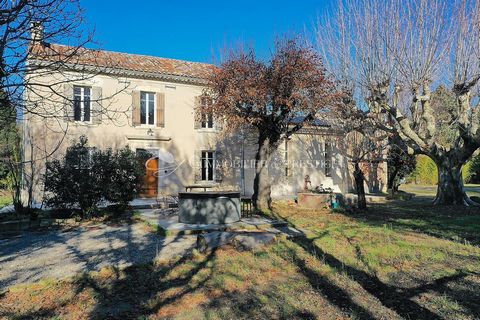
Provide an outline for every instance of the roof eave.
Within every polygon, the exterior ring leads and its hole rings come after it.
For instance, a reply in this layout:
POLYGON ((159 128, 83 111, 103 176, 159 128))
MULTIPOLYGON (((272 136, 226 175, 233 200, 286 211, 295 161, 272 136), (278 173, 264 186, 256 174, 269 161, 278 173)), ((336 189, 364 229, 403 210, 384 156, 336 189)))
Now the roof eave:
POLYGON ((115 68, 100 66, 89 65, 85 64, 59 63, 60 65, 53 61, 30 59, 29 61, 29 65, 35 67, 51 68, 57 70, 80 72, 95 74, 111 75, 122 76, 132 78, 154 80, 197 85, 204 86, 208 84, 208 79, 186 75, 181 75, 165 73, 161 73, 141 71, 121 68, 115 68))

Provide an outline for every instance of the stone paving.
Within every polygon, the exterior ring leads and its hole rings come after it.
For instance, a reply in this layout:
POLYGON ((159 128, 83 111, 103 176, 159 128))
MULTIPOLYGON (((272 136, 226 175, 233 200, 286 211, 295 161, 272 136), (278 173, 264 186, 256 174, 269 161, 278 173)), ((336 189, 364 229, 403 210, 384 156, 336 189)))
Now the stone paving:
POLYGON ((96 271, 106 266, 126 267, 133 264, 148 263, 155 259, 167 260, 177 256, 183 256, 193 249, 196 243, 196 236, 163 237, 146 229, 144 225, 139 223, 115 226, 99 225, 88 227, 79 227, 68 231, 62 230, 39 232, 25 232, 14 238, 0 240, 0 292, 9 286, 16 284, 36 281, 46 278, 63 278, 72 276, 80 272, 96 271))

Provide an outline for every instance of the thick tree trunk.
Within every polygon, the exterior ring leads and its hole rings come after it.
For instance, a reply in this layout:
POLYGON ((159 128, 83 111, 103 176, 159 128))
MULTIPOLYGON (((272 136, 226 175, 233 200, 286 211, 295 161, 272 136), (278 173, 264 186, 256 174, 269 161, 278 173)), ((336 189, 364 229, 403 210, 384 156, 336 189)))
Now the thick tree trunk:
POLYGON ((272 153, 275 149, 275 141, 272 141, 271 139, 260 134, 258 141, 258 149, 256 155, 256 170, 254 180, 254 193, 252 197, 252 201, 255 209, 259 211, 264 211, 270 209, 272 201, 271 196, 271 181, 268 170, 268 162, 272 153))
POLYGON ((353 173, 355 184, 355 188, 357 193, 358 203, 358 209, 363 210, 367 209, 367 208, 364 185, 364 175, 360 168, 358 163, 354 163, 356 164, 354 165, 355 169, 353 173))
POLYGON ((387 184, 387 189, 392 195, 396 193, 398 190, 398 186, 396 182, 396 178, 398 173, 398 169, 395 168, 392 172, 389 173, 387 184))
POLYGON ((433 203, 437 205, 457 205, 476 206, 478 204, 470 199, 465 192, 464 187, 461 169, 463 164, 456 160, 448 157, 444 157, 436 161, 438 169, 438 182, 437 193, 433 203))

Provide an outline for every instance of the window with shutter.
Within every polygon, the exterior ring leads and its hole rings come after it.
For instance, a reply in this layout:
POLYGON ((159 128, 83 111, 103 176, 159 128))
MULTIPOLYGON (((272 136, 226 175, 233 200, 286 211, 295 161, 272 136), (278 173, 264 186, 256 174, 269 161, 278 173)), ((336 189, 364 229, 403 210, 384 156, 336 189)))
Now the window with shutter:
POLYGON ((289 160, 288 147, 288 139, 285 139, 284 146, 284 153, 285 171, 285 176, 288 177, 291 175, 291 169, 289 165, 289 160))
POLYGON ((83 122, 91 122, 91 88, 82 86, 73 86, 73 109, 74 121, 83 122))
POLYGON ((165 94, 163 93, 156 93, 156 102, 157 100, 156 107, 156 126, 159 127, 164 127, 165 125, 165 94))
POLYGON ((100 87, 92 87, 91 111, 91 115, 92 123, 96 124, 100 124, 102 121, 102 116, 104 111, 102 107, 102 88, 100 87))
POLYGON ((155 123, 155 93, 149 92, 141 92, 140 95, 140 124, 143 125, 154 125, 155 123))
POLYGON ((133 91, 132 94, 132 122, 133 126, 139 126, 140 124, 140 92, 138 91, 133 91))
POLYGON ((194 180, 197 181, 201 181, 202 176, 201 157, 201 151, 199 150, 195 150, 194 153, 194 160, 193 164, 194 168, 194 180))
POLYGON ((215 152, 213 151, 201 151, 201 180, 204 181, 214 181, 215 175, 215 152))
POLYGON ((74 105, 75 103, 74 98, 74 94, 73 85, 70 83, 65 83, 64 86, 64 104, 63 108, 65 121, 73 121, 74 119, 74 105))
POLYGON ((215 159, 214 164, 215 175, 215 180, 217 183, 221 183, 223 179, 225 172, 225 165, 223 156, 223 152, 221 150, 217 150, 214 155, 215 159))
POLYGON ((211 98, 204 96, 195 96, 194 113, 194 129, 211 129, 215 128, 215 119, 212 113, 204 111, 206 108, 210 106, 212 102, 211 98))
POLYGON ((330 142, 326 142, 325 144, 325 148, 324 157, 325 155, 324 172, 326 177, 331 177, 332 175, 332 145, 330 142))

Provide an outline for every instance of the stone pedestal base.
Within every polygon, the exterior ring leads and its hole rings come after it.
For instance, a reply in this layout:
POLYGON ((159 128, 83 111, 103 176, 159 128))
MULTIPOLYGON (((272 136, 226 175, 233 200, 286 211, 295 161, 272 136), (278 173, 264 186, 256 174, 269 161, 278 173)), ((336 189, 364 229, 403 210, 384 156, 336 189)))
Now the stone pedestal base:
POLYGON ((240 192, 183 192, 179 194, 179 222, 191 224, 222 224, 231 223, 239 221, 241 217, 240 200, 240 192))
POLYGON ((305 208, 318 209, 328 208, 330 207, 331 195, 329 194, 321 194, 317 193, 301 192, 303 193, 298 193, 297 198, 298 205, 305 208))

